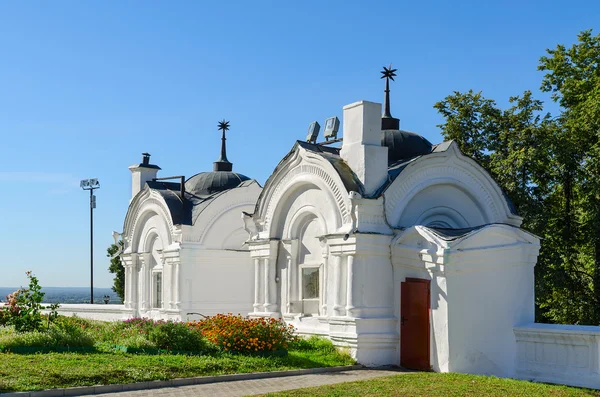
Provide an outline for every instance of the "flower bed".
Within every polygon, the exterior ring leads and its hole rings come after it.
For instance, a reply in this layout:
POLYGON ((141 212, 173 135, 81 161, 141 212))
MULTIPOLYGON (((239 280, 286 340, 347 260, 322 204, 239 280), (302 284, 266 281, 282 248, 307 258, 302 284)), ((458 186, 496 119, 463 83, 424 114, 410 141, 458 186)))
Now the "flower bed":
POLYGON ((224 351, 239 353, 253 353, 280 352, 287 351, 289 344, 295 340, 293 325, 286 325, 283 321, 272 318, 250 318, 230 314, 224 315, 220 314, 199 321, 187 323, 191 328, 197 329, 212 343, 218 348, 224 351))

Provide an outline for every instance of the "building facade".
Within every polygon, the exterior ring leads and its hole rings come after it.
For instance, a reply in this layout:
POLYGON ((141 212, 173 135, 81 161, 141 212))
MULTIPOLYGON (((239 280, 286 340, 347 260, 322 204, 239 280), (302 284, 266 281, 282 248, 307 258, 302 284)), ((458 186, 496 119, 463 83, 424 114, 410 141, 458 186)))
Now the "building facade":
POLYGON ((240 214, 244 211, 251 211, 262 189, 258 183, 246 176, 232 171, 232 163, 226 159, 225 134, 229 123, 223 126, 221 157, 214 164, 212 172, 203 172, 186 179, 182 176, 157 179, 158 166, 149 163, 150 155, 145 152, 142 163, 129 167, 132 174, 132 197, 124 223, 122 237, 124 248, 121 258, 125 271, 125 317, 143 317, 180 320, 193 319, 225 312, 246 313, 252 310, 252 304, 254 271, 245 242, 247 235, 240 220, 240 214))

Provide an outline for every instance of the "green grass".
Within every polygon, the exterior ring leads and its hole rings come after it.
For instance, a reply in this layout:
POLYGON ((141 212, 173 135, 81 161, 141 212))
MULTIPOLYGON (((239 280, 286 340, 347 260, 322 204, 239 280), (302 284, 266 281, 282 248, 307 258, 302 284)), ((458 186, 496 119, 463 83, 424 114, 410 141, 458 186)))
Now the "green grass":
POLYGON ((484 396, 501 397, 514 396, 531 397, 535 396, 552 397, 576 397, 589 396, 600 397, 600 391, 522 381, 492 377, 447 373, 410 373, 400 375, 347 383, 295 390, 286 392, 268 394, 268 396, 326 396, 353 397, 411 396, 434 397, 467 396, 484 396))
POLYGON ((310 368, 355 364, 347 354, 305 350, 303 351, 290 351, 288 357, 262 357, 226 354, 216 354, 208 356, 156 355, 136 355, 121 353, 66 353, 24 354, 0 353, 0 392, 27 391, 78 386, 127 383, 155 380, 165 380, 186 377, 310 368))

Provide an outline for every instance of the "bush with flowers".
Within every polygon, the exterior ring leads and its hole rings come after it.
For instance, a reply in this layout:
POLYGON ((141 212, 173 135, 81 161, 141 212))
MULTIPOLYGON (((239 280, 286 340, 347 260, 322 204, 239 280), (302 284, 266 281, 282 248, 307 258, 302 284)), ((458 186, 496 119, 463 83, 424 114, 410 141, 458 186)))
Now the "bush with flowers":
MULTIPOLYGON (((9 325, 13 325, 17 332, 41 331, 43 328, 43 319, 41 311, 45 308, 41 305, 45 294, 41 290, 37 277, 34 276, 31 271, 27 271, 26 275, 29 280, 28 288, 18 290, 14 292, 6 297, 7 301, 0 311, 0 324, 9 325)), ((54 312, 58 306, 53 304, 54 312)))
POLYGON ((291 325, 287 325, 282 320, 271 318, 252 318, 230 314, 218 314, 199 321, 189 322, 188 327, 200 330, 205 337, 216 346, 224 351, 240 353, 261 353, 287 350, 290 344, 296 340, 294 334, 295 328, 291 325))

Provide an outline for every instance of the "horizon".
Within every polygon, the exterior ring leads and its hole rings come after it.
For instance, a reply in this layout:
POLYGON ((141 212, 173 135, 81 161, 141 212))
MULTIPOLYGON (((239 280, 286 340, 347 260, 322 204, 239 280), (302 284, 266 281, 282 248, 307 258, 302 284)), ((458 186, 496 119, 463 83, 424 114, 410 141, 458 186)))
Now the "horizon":
POLYGON ((392 64, 398 75, 391 85, 391 112, 401 120, 401 128, 419 133, 434 144, 442 141, 438 126, 443 121, 432 105, 456 91, 476 90, 506 108, 509 98, 532 89, 535 98, 544 100, 546 110, 556 114, 558 107, 539 88, 543 74, 537 71, 538 59, 557 44, 572 45, 581 31, 600 27, 600 2, 586 1, 565 3, 557 1, 484 3, 473 1, 449 3, 346 2, 256 3, 237 1, 224 4, 185 1, 174 4, 132 2, 122 3, 85 3, 73 1, 34 4, 0 3, 0 43, 5 58, 0 67, 4 95, 0 97, 0 131, 6 149, 0 160, 0 201, 4 226, 0 234, 0 249, 4 254, 1 284, 26 285, 25 270, 32 270, 42 286, 71 287, 89 284, 89 193, 78 187, 81 179, 98 178, 100 182, 94 214, 94 283, 108 289, 112 283, 106 250, 113 242, 112 231, 121 232, 131 193, 131 175, 127 167, 140 162, 142 152, 152 153, 151 162, 162 168, 158 176, 186 175, 210 170, 219 153, 220 137, 216 123, 224 118, 232 122, 227 137, 227 155, 236 171, 255 179, 262 185, 297 140, 303 140, 310 122, 342 115, 342 106, 361 100, 383 103, 384 84, 380 77, 381 66, 392 64))

